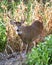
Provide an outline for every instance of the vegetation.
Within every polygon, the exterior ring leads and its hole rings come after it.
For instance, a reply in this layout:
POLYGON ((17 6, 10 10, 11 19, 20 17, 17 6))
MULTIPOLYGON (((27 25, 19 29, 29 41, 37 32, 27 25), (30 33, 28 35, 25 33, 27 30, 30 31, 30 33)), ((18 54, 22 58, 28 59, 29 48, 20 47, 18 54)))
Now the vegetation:
POLYGON ((3 52, 6 44, 6 34, 5 33, 6 31, 4 23, 3 24, 2 20, 0 20, 0 53, 2 50, 3 52))
MULTIPOLYGON (((16 47, 15 44, 19 43, 18 40, 18 38, 16 34, 15 36, 15 32, 12 27, 10 23, 11 18, 12 20, 15 19, 17 21, 21 22, 21 20, 24 20, 26 25, 27 22, 27 25, 30 25, 33 21, 38 19, 39 20, 42 22, 43 22, 44 28, 46 31, 46 33, 49 33, 46 35, 51 34, 52 34, 52 0, 0 0, 0 52, 3 51, 4 51, 6 43, 7 42, 9 42, 9 47, 11 42, 12 44, 10 45, 14 48, 18 48, 16 44, 16 47), (45 2, 42 2, 43 1, 45 2)), ((47 36, 49 37, 45 37, 45 41, 44 42, 40 42, 37 46, 38 47, 32 48, 32 50, 27 56, 27 65, 52 65, 52 35, 47 36)))
POLYGON ((45 42, 42 43, 41 41, 37 46, 38 47, 32 48, 32 52, 27 55, 27 59, 28 57, 27 61, 27 65, 52 65, 52 35, 47 36, 49 37, 45 37, 45 42))

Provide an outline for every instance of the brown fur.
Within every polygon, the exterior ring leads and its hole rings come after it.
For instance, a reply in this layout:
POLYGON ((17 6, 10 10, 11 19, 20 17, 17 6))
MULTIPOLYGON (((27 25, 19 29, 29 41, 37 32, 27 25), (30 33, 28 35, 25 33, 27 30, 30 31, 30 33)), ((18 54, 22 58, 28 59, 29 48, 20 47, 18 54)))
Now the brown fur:
POLYGON ((28 44, 27 53, 29 48, 30 43, 36 39, 37 39, 37 38, 41 33, 43 29, 43 23, 38 20, 34 21, 31 25, 27 26, 22 25, 22 23, 21 22, 17 23, 19 22, 13 23, 18 27, 19 24, 21 24, 19 29, 16 31, 18 32, 22 31, 21 35, 19 32, 18 34, 22 40, 24 44, 28 44))

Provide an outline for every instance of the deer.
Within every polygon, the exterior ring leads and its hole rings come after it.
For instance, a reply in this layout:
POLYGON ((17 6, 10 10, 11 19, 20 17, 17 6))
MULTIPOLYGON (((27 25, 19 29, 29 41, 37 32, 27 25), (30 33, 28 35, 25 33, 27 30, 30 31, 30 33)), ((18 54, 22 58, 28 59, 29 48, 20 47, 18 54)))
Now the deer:
MULTIPOLYGON (((30 49, 30 43, 31 43, 36 39, 37 39, 40 34, 42 33, 43 29, 43 22, 38 21, 40 20, 36 20, 30 25, 23 26, 25 25, 23 25, 24 21, 19 22, 15 21, 10 20, 12 21, 9 22, 13 25, 16 32, 16 34, 18 34, 22 40, 24 45, 25 43, 26 45, 26 53, 28 53, 30 49)), ((36 44, 35 45, 36 47, 36 44)))

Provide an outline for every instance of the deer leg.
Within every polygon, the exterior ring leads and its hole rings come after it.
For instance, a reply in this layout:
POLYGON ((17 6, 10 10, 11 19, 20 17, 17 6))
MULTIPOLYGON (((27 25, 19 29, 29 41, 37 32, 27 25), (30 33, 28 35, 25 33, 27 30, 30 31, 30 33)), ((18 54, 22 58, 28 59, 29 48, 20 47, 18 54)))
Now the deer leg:
POLYGON ((27 44, 26 47, 26 53, 28 53, 29 48, 29 44, 27 44))

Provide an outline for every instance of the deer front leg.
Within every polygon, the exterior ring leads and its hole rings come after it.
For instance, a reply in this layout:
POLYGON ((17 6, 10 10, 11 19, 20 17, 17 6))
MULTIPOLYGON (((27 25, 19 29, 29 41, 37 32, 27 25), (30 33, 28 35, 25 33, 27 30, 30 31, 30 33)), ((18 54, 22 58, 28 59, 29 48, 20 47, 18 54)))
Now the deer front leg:
POLYGON ((27 43, 26 49, 26 53, 30 52, 33 47, 34 47, 34 43, 32 42, 28 44, 27 43))
POLYGON ((26 46, 26 53, 28 53, 29 45, 28 43, 26 46))

